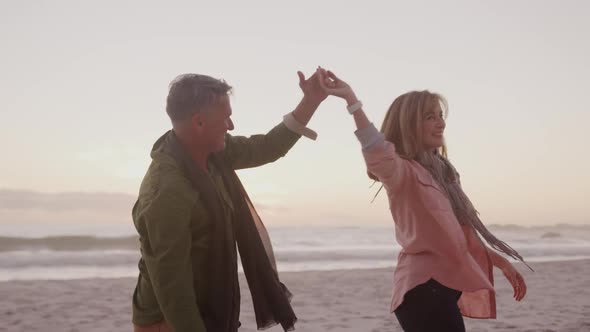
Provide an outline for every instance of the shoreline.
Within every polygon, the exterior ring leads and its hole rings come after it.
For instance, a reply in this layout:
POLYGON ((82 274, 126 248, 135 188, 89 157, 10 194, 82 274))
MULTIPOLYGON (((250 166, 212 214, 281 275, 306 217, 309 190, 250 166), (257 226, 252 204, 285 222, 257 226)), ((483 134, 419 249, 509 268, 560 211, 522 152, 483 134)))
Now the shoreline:
MULTIPOLYGON (((0 331, 131 331, 131 298, 136 278, 123 277, 119 278, 99 279, 5 281, 0 283, 0 296, 4 299, 0 304, 0 331)), ((301 331, 331 331, 360 332, 401 331, 394 315, 389 313, 393 268, 292 272, 280 272, 281 279, 294 295, 292 305, 299 319, 295 329, 301 331)), ((590 310, 590 259, 585 260, 533 263, 534 272, 529 271, 523 264, 517 264, 517 268, 524 276, 528 286, 528 294, 521 303, 511 299, 512 289, 498 270, 494 274, 498 308, 498 318, 493 320, 480 320, 465 318, 467 331, 518 331, 535 332, 539 331, 574 332, 590 330, 590 318, 586 315, 590 310)), ((240 277, 242 299, 240 332, 252 332, 256 331, 250 296, 243 274, 240 277)), ((274 332, 283 331, 280 327, 276 326, 265 331, 274 332)))
MULTIPOLYGON (((87 280, 91 280, 95 279, 99 280, 122 279, 129 278, 133 279, 137 277, 137 268, 134 266, 125 266, 125 270, 131 270, 134 272, 127 272, 123 275, 115 273, 110 273, 115 275, 99 276, 67 277, 58 277, 40 278, 30 277, 6 279, 2 275, 0 270, 0 283, 23 281, 64 281, 87 280)), ((395 269, 395 265, 390 266, 362 267, 339 268, 333 269, 313 269, 298 271, 290 270, 288 269, 280 270, 279 274, 290 273, 309 273, 332 272, 340 271, 343 272, 355 271, 374 270, 391 270, 395 269)), ((529 259, 526 261, 529 265, 532 264, 558 263, 563 262, 572 262, 590 260, 590 256, 584 255, 579 256, 573 256, 569 257, 565 256, 560 256, 559 259, 529 259)), ((96 266, 84 266, 80 267, 76 266, 76 268, 84 269, 95 270, 96 266)), ((59 271, 60 267, 50 269, 54 270, 50 273, 56 275, 55 271, 59 271)), ((520 262, 515 260, 511 260, 512 263, 517 264, 523 264, 520 262)), ((241 266, 239 266, 238 274, 242 275, 241 266)), ((32 270, 31 273, 39 272, 40 271, 32 270)), ((70 268, 69 266, 65 266, 65 268, 70 268)), ((49 269, 49 267, 45 267, 44 268, 49 269)))

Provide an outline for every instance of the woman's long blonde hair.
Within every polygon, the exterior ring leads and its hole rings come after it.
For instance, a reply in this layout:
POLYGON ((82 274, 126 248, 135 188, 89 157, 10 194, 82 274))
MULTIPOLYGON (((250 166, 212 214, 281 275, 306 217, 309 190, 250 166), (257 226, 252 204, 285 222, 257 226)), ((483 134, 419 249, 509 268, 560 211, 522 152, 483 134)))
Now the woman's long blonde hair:
MULTIPOLYGON (((504 242, 495 237, 482 223, 474 206, 462 189, 459 180, 459 175, 447 157, 447 149, 445 143, 434 152, 424 150, 422 142, 422 124, 423 118, 427 112, 432 111, 439 106, 443 112, 443 117, 447 116, 448 106, 446 100, 441 95, 424 90, 425 91, 411 91, 396 98, 391 105, 383 121, 381 130, 386 140, 394 144, 397 154, 405 159, 417 161, 428 171, 444 190, 450 202, 457 220, 461 224, 470 226, 493 248, 523 262, 523 258, 519 253, 504 242)), ((379 181, 373 174, 367 173, 372 180, 379 181)), ((380 188, 374 198, 379 194, 380 188)))
MULTIPOLYGON (((441 95, 425 90, 423 91, 412 91, 401 95, 395 99, 389 108, 382 123, 381 130, 386 140, 394 144, 397 153, 403 158, 410 160, 416 160, 423 151, 422 144, 422 120, 425 113, 433 109, 438 105, 443 112, 443 116, 446 117, 448 108, 447 100, 441 95)), ((447 148, 445 144, 437 150, 442 156, 447 157, 447 148)), ((368 173, 369 177, 374 180, 378 180, 373 174, 368 173)))

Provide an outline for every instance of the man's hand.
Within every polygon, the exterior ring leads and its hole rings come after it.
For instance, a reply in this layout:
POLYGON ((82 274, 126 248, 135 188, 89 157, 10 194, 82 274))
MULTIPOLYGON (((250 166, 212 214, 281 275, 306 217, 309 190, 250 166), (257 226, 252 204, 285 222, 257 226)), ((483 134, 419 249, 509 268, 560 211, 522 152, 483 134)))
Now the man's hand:
POLYGON ((310 101, 310 102, 318 105, 327 98, 328 94, 325 91, 320 84, 318 72, 316 71, 312 76, 305 80, 305 75, 300 71, 297 72, 299 79, 299 85, 304 95, 304 98, 310 101))

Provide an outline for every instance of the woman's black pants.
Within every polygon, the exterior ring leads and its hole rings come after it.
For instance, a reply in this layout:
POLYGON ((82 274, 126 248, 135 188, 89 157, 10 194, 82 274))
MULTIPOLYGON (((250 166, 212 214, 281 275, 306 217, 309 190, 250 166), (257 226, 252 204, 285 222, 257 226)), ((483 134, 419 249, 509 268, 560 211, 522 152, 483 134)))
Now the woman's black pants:
POLYGON ((406 332, 465 332, 464 321, 457 304, 461 292, 444 286, 431 278, 428 282, 417 286, 405 294, 403 303, 395 310, 395 314, 402 328, 406 332))

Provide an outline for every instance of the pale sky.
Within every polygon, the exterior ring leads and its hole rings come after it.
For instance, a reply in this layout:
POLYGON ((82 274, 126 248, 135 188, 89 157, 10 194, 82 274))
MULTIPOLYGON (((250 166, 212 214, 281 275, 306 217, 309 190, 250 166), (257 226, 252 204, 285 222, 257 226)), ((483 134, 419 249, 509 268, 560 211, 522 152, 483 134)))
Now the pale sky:
MULTIPOLYGON (((149 161, 149 151, 154 141, 171 126, 164 110, 168 84, 177 74, 193 72, 225 79, 235 90, 232 100, 236 136, 264 133, 281 121, 283 115, 293 109, 301 98, 296 70, 311 74, 318 65, 331 69, 351 84, 378 128, 390 103, 399 95, 413 89, 428 89, 445 95, 450 105, 446 134, 451 159, 461 174, 464 187, 486 223, 530 225, 562 223, 590 223, 590 155, 586 153, 590 122, 588 99, 590 87, 590 3, 586 1, 431 1, 427 2, 263 1, 218 2, 206 1, 67 1, 1 1, 0 6, 0 138, 3 157, 0 166, 0 222, 28 221, 38 218, 78 220, 97 211, 112 211, 103 222, 129 222, 130 209, 149 161), (76 205, 75 193, 87 193, 88 204, 76 205), (12 204, 24 196, 38 200, 31 204, 12 204)), ((384 194, 370 205, 377 186, 370 189, 359 146, 353 134, 354 124, 342 101, 334 98, 323 103, 309 125, 320 134, 316 142, 303 138, 283 159, 260 168, 238 172, 267 224, 387 224, 392 222, 384 194)))

